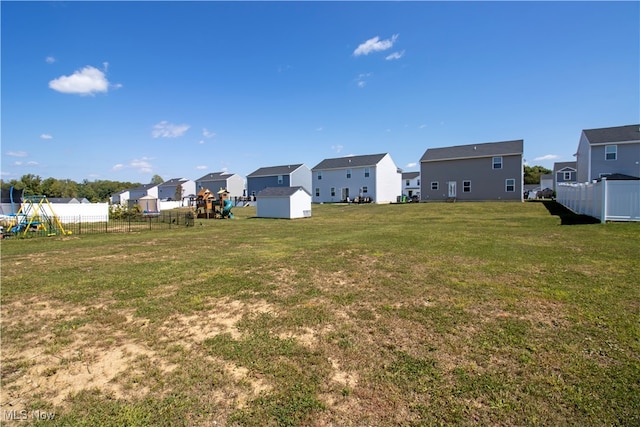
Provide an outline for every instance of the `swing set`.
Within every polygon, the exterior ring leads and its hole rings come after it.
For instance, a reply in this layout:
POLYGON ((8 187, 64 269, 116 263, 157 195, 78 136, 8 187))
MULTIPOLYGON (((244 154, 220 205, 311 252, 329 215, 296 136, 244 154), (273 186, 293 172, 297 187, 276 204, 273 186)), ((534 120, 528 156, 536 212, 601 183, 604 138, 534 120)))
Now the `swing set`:
POLYGON ((15 221, 9 228, 11 234, 16 235, 20 234, 25 235, 30 231, 35 232, 44 232, 47 236, 64 235, 71 234, 71 231, 65 231, 64 227, 55 213, 51 204, 45 195, 36 195, 32 196, 23 196, 22 200, 23 202, 19 210, 15 215, 15 221))

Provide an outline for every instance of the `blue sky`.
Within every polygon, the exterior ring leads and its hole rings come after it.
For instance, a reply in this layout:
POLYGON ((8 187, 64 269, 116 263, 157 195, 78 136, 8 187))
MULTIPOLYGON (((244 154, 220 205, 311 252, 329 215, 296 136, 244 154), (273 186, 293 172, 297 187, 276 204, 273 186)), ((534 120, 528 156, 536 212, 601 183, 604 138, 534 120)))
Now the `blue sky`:
POLYGON ((245 176, 260 167, 304 163, 311 168, 325 158, 388 152, 403 171, 419 170, 419 160, 427 148, 524 139, 526 164, 550 167, 557 161, 573 161, 581 130, 638 123, 640 119, 640 16, 637 2, 5 2, 1 2, 2 179, 8 180, 30 174, 78 181, 102 179, 148 183, 156 173, 166 180, 181 177, 194 180, 210 172, 227 171, 245 176))

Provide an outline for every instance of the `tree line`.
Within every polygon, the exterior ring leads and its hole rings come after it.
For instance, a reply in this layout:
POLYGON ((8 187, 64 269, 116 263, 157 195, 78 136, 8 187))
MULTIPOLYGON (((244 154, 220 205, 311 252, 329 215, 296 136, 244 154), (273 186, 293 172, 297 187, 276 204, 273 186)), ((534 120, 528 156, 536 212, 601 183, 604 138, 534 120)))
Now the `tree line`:
MULTIPOLYGON (((17 190, 24 190, 23 195, 45 195, 51 198, 85 198, 91 202, 108 202, 110 196, 121 191, 137 187, 142 184, 135 182, 125 182, 106 180, 87 181, 86 179, 79 183, 69 179, 62 179, 50 178, 42 179, 39 175, 27 174, 18 179, 13 179, 9 181, 0 180, 0 187, 7 190, 13 187, 17 190)), ((153 183, 163 183, 162 178, 156 175, 152 180, 153 183)))

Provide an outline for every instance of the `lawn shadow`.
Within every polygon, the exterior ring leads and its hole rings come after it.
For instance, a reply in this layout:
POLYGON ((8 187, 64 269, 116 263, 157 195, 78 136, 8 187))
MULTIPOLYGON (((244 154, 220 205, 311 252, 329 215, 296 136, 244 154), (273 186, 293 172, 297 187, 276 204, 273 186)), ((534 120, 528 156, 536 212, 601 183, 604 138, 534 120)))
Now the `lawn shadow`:
POLYGON ((552 216, 558 216, 561 220, 561 225, 569 225, 592 224, 600 223, 600 220, 591 216, 581 214, 577 214, 554 200, 543 200, 542 203, 552 216))

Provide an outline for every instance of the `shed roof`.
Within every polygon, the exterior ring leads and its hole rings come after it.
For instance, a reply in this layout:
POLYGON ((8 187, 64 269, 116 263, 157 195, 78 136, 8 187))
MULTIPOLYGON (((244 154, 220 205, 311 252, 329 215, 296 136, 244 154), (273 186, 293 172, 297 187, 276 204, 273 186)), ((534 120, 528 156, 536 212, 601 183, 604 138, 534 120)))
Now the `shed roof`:
POLYGON ((591 129, 583 130, 584 133, 590 144, 598 144, 616 142, 621 142, 640 141, 640 124, 633 124, 635 125, 630 125, 614 127, 591 129))
POLYGON ((256 196, 257 198, 266 197, 289 197, 301 190, 310 196, 310 194, 301 186, 295 186, 293 187, 268 187, 260 191, 256 196))
POLYGON ((262 177, 267 176, 288 175, 292 173, 299 168, 303 166, 303 164, 293 164, 291 165, 287 165, 266 167, 262 167, 251 173, 246 177, 262 177))
POLYGON ((351 156, 336 158, 325 159, 315 166, 312 170, 340 169, 352 167, 370 167, 375 166, 389 153, 383 153, 381 154, 364 155, 356 156, 351 156))
POLYGON ((495 142, 454 146, 439 148, 433 148, 427 149, 421 159, 422 162, 463 159, 512 155, 522 155, 523 151, 523 140, 513 140, 511 141, 495 142))

